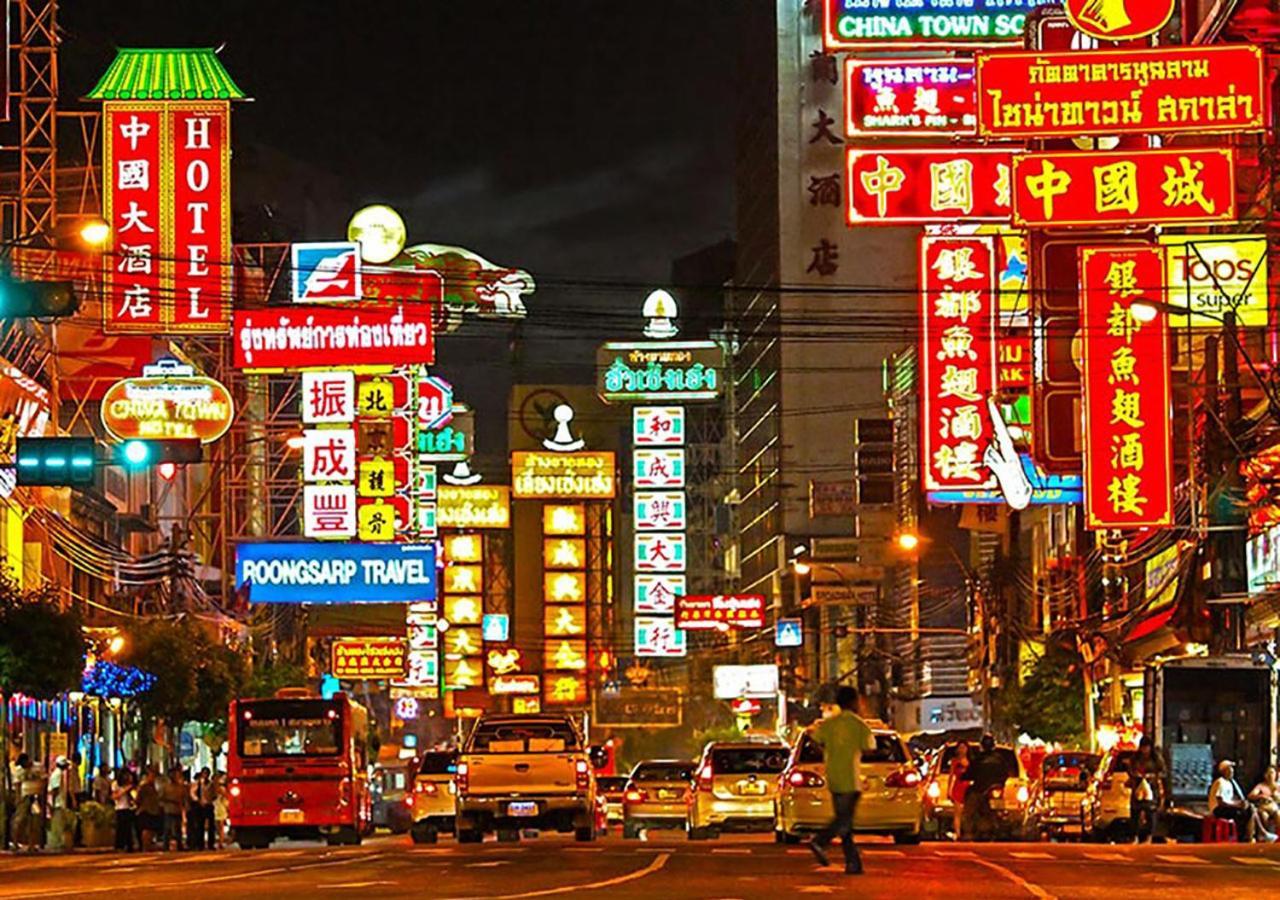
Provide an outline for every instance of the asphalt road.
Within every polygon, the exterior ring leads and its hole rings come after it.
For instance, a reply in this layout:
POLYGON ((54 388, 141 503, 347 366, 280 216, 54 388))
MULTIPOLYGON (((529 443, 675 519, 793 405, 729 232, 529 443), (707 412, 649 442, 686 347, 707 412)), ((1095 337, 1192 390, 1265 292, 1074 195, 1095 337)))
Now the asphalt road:
POLYGON ((56 856, 0 855, 0 899, 117 895, 126 897, 187 895, 193 900, 220 898, 418 897, 493 900, 578 896, 621 900, 693 898, 759 900, 806 895, 913 898, 944 896, 950 900, 965 898, 1131 898, 1212 897, 1216 900, 1273 896, 1280 883, 1280 848, 1255 845, 1175 846, 1021 845, 926 844, 914 848, 867 842, 864 856, 866 875, 850 878, 837 868, 819 869, 805 848, 785 847, 754 836, 691 844, 676 836, 657 836, 650 842, 623 842, 615 836, 591 845, 547 837, 507 844, 413 846, 406 837, 378 836, 358 847, 329 848, 316 844, 280 844, 268 850, 186 854, 80 854, 56 856))

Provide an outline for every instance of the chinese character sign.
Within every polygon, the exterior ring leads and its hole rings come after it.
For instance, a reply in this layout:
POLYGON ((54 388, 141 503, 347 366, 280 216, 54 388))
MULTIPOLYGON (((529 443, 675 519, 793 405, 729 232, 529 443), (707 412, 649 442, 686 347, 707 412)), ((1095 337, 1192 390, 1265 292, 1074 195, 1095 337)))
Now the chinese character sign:
POLYGON ((104 328, 111 333, 123 331, 161 333, 225 331, 231 315, 230 161, 229 104, 221 101, 144 103, 112 102, 104 103, 104 216, 111 227, 112 243, 105 267, 104 328))
POLYGON ((638 657, 682 657, 687 655, 687 632, 676 627, 674 617, 649 617, 637 616, 635 620, 635 652, 638 657))
POLYGON ((1265 112, 1262 48, 1252 44, 1051 53, 979 53, 977 59, 978 124, 980 136, 992 138, 1032 138, 1130 134, 1233 133, 1265 129, 1265 112))
POLYGON ((663 446, 683 446, 685 439, 685 411, 683 407, 647 407, 642 406, 633 408, 633 423, 634 445, 638 447, 663 446))
POLYGON ((1046 153, 1018 154, 1014 159, 1014 222, 1019 226, 1040 227, 1062 225, 1199 224, 1234 222, 1236 218, 1234 152, 1228 148, 1145 151, 1138 153, 1046 153))
POLYGON ((873 149, 850 147, 847 152, 848 224, 853 225, 899 225, 947 222, 982 222, 1007 223, 1011 216, 1011 177, 1013 151, 1005 149, 931 149, 927 150, 873 149))
POLYGON ((989 404, 996 386, 995 293, 995 251, 992 237, 923 237, 921 247, 921 423, 922 471, 926 490, 994 486, 994 478, 983 459, 994 438, 989 404))
POLYGON ((845 61, 845 94, 846 132, 850 137, 879 136, 948 136, 976 134, 976 99, 973 61, 957 59, 924 59, 862 60, 850 58, 845 61))
POLYGON ((1171 422, 1172 417, 1167 314, 1158 305, 1164 303, 1165 248, 1150 246, 1082 247, 1081 251, 1083 366, 1085 438, 1085 503, 1088 528, 1096 529, 1170 526, 1173 522, 1171 422))

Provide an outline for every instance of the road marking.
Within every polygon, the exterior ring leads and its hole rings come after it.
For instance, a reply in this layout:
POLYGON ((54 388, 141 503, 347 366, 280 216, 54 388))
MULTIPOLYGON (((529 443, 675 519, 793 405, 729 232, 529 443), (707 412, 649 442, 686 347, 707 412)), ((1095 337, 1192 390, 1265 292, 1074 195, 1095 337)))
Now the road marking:
POLYGON ((836 889, 832 886, 828 885, 811 885, 799 887, 799 893, 806 894, 829 894, 834 893, 836 889))
POLYGON ((1232 861, 1245 865, 1268 866, 1280 866, 1280 860, 1277 860, 1264 857, 1231 857, 1232 861))
POLYGON ((1171 855, 1156 855, 1156 859, 1169 864, 1181 865, 1184 864, 1209 864, 1209 861, 1195 856, 1187 855, 1171 855))
POLYGON ((525 900, 531 898, 549 896, 580 891, 598 890, 642 879, 664 868, 671 857, 671 853, 660 853, 646 866, 633 872, 602 881, 582 884, 569 885, 521 893, 453 898, 446 898, 446 900, 525 900))
POLYGON ((396 885, 398 882, 386 880, 378 880, 374 881, 355 882, 337 883, 320 883, 316 886, 337 889, 357 889, 378 886, 396 885))
POLYGON ((1032 883, 1005 867, 985 859, 979 858, 974 853, 972 862, 995 871, 1022 888, 1039 900, 1056 900, 1056 897, 1037 885, 1032 883))
POLYGON ((486 861, 470 863, 466 864, 465 867, 470 868, 493 868, 511 864, 510 861, 504 860, 497 860, 493 861, 486 861))
POLYGON ((860 852, 865 855, 872 856, 890 858, 905 858, 907 854, 903 851, 897 850, 885 850, 859 847, 860 852))
POLYGON ((1111 852, 1098 852, 1087 852, 1083 854, 1085 858, 1093 861, 1106 862, 1129 862, 1130 858, 1123 854, 1111 852))
POLYGON ((960 851, 938 850, 934 854, 940 858, 963 859, 978 859, 978 854, 972 851, 960 851))
POLYGON ((711 854, 734 855, 751 855, 754 851, 750 849, 715 848, 711 850, 711 854))
POLYGON ((1013 858, 1021 860, 1054 860, 1053 855, 1045 852, 1027 851, 1015 851, 1010 854, 1013 858))
POLYGON ((604 847, 565 847, 562 849, 566 852, 589 853, 604 853, 604 847))

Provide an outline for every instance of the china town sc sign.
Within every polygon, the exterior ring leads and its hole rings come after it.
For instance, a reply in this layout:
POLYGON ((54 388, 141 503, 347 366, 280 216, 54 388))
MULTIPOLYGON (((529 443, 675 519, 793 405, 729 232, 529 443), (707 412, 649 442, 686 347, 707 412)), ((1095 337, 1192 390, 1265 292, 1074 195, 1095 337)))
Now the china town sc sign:
POLYGON ((234 404, 228 389, 215 379, 196 375, 193 368, 171 359, 164 359, 153 365, 144 367, 142 376, 120 380, 108 388, 101 403, 101 415, 104 426, 111 435, 121 440, 144 439, 197 439, 207 444, 218 440, 230 429, 234 416, 234 404))

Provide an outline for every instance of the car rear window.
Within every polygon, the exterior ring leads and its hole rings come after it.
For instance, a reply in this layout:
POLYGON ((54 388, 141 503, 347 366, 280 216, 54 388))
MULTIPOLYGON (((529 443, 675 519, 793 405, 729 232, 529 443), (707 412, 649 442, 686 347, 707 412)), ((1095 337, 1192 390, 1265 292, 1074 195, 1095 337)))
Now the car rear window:
POLYGON ((472 736, 470 746, 471 752, 496 754, 507 753, 557 753, 581 749, 576 730, 566 721, 543 720, 528 722, 481 722, 472 736))
POLYGON ((1046 755, 1043 764, 1043 769, 1046 779, 1057 777, 1072 776, 1077 776, 1082 773, 1091 774, 1095 771, 1099 759, 1098 755, 1085 753, 1058 753, 1046 755))
POLYGON ((430 752, 423 755, 419 769, 419 775, 437 775, 452 774, 456 772, 456 754, 451 752, 430 752))
MULTIPOLYGON (((998 755, 1005 768, 1005 774, 1007 778, 1017 778, 1020 771, 1016 754, 1011 748, 1003 747, 997 747, 994 752, 998 755)), ((944 749, 938 769, 942 773, 948 773, 956 754, 956 745, 949 745, 944 749)), ((969 757, 971 761, 977 758, 982 752, 980 748, 970 744, 969 757)))
POLYGON ((645 763, 636 767, 631 776, 633 781, 663 782, 686 782, 692 780, 694 767, 692 763, 645 763))
POLYGON ((761 747, 759 748, 729 748, 713 750, 711 754, 712 772, 717 775, 777 774, 785 769, 789 755, 784 747, 761 747))
MULTIPOLYGON (((879 763, 904 763, 907 759, 902 743, 895 734, 875 734, 876 749, 863 751, 862 762, 879 763)), ((797 761, 803 764, 816 764, 824 762, 823 746, 807 734, 803 739, 797 761)))
POLYGON ((627 780, 625 777, 606 776, 597 778, 597 785, 600 790, 605 791, 618 792, 624 790, 627 780))

